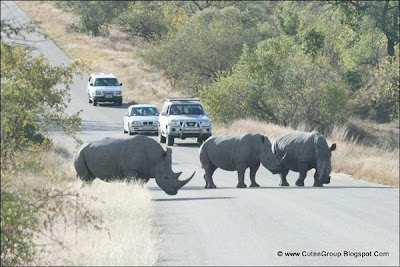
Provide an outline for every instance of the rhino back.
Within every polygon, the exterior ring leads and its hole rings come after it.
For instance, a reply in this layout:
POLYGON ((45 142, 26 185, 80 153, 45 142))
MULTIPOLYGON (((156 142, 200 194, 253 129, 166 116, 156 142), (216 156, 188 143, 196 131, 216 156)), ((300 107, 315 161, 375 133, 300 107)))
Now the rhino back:
POLYGON ((297 171, 298 163, 301 162, 309 163, 310 165, 314 165, 316 160, 315 139, 315 134, 318 132, 311 132, 311 133, 299 131, 293 131, 295 132, 286 135, 276 140, 274 147, 274 151, 276 155, 281 158, 285 156, 284 165, 288 168, 292 170, 297 171))
POLYGON ((236 165, 238 162, 249 161, 254 157, 254 151, 252 141, 252 135, 248 134, 240 136, 226 136, 214 137, 207 140, 201 153, 206 153, 209 160, 217 167, 225 170, 232 171, 236 170, 236 165))
POLYGON ((146 177, 151 174, 151 167, 156 163, 157 159, 163 151, 161 146, 155 141, 147 137, 139 135, 131 138, 121 139, 115 139, 107 138, 89 143, 89 145, 85 147, 84 154, 86 163, 91 172, 97 177, 100 178, 123 177, 126 172, 133 171, 138 172, 140 176, 146 177))

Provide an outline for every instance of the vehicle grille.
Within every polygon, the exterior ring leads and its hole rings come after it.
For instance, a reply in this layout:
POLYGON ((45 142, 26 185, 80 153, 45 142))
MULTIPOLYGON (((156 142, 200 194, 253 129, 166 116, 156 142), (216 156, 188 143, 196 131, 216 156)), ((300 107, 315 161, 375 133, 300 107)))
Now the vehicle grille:
POLYGON ((186 122, 186 126, 191 127, 199 127, 197 122, 186 122))
POLYGON ((143 122, 143 125, 153 125, 153 122, 143 122))

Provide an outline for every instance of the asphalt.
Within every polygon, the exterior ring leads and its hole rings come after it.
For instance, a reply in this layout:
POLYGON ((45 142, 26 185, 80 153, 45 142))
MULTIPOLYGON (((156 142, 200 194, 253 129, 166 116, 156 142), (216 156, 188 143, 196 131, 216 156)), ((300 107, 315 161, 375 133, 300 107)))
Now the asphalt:
MULTIPOLYGON (((237 177, 236 173, 217 170, 213 176, 217 189, 204 189, 205 184, 198 156, 199 148, 194 140, 187 139, 172 146, 173 171, 182 171, 183 179, 196 170, 195 178, 174 196, 167 196, 157 185, 152 178, 147 185, 155 204, 158 226, 163 232, 163 256, 159 264, 164 265, 331 265, 384 265, 399 266, 399 189, 391 187, 356 180, 345 174, 333 173, 330 185, 320 188, 312 188, 313 173, 309 172, 304 189, 293 186, 298 174, 291 172, 288 176, 289 187, 279 187, 279 177, 260 167, 256 177, 261 188, 236 189, 237 177), (290 256, 286 253, 300 253, 300 256, 290 256)), ((78 135, 83 141, 96 140, 106 137, 128 138, 122 131, 122 119, 128 105, 119 106, 105 105, 94 107, 88 103, 86 92, 88 73, 83 78, 75 77, 71 90, 71 101, 67 110, 70 114, 80 110, 83 123, 83 131, 78 135)), ((31 47, 35 55, 44 54, 53 65, 67 65, 72 62, 52 40, 47 39, 40 33, 26 34, 26 39, 12 39, 18 43, 31 47)), ((13 19, 16 25, 29 21, 28 17, 12 2, 1 1, 1 19, 13 19)), ((76 149, 73 140, 62 133, 55 130, 52 134, 54 140, 62 144, 72 152, 76 149)), ((247 170, 245 182, 250 185, 249 174, 247 170)))

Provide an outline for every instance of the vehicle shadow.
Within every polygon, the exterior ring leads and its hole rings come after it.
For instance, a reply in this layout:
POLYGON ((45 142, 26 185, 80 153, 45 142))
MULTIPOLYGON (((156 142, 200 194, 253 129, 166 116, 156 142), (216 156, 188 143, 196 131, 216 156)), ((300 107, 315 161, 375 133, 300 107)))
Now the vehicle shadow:
POLYGON ((121 105, 120 106, 110 102, 111 103, 104 102, 106 103, 98 103, 99 106, 112 108, 117 109, 126 109, 131 105, 133 104, 125 103, 124 103, 121 105))
POLYGON ((208 200, 225 199, 233 199, 236 197, 194 197, 192 198, 168 198, 156 199, 152 199, 152 201, 160 202, 167 201, 184 201, 201 200, 208 200))
POLYGON ((196 142, 197 143, 176 143, 174 144, 180 147, 199 147, 202 145, 200 144, 196 142))

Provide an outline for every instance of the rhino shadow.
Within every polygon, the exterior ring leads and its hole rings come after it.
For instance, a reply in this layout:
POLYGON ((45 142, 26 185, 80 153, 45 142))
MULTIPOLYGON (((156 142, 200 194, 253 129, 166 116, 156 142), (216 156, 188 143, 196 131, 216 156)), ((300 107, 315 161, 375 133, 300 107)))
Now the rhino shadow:
POLYGON ((225 199, 233 199, 236 197, 195 197, 191 198, 171 198, 153 199, 152 201, 160 202, 167 201, 184 201, 201 200, 208 200, 225 199))

